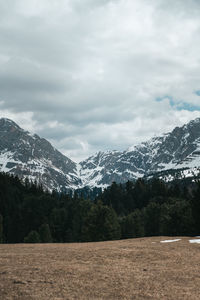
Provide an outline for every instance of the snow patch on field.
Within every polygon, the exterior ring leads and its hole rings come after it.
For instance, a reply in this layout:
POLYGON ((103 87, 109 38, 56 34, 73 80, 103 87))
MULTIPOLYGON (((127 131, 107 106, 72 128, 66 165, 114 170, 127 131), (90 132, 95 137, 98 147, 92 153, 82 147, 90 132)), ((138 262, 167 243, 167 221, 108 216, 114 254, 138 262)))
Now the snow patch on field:
POLYGON ((192 239, 194 240, 189 240, 190 243, 196 243, 200 244, 200 239, 192 239))
POLYGON ((159 241, 162 243, 168 243, 180 241, 182 239, 174 239, 172 240, 167 240, 159 241))

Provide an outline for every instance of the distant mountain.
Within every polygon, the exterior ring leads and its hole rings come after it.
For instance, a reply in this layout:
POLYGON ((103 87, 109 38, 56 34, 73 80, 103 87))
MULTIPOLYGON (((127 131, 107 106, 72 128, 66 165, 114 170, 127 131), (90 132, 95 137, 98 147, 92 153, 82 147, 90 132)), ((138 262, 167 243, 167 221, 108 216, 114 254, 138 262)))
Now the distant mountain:
POLYGON ((153 138, 136 146, 131 147, 125 151, 115 151, 99 152, 78 164, 74 162, 62 154, 57 150, 46 140, 30 133, 20 128, 17 124, 10 120, 5 118, 0 120, 0 171, 12 173, 21 177, 28 177, 30 180, 39 182, 46 188, 61 191, 85 187, 105 187, 109 185, 114 181, 118 183, 123 183, 127 181, 152 174, 156 174, 167 180, 171 180, 177 176, 181 177, 194 176, 198 174, 200 170, 200 118, 196 119, 181 127, 177 127, 171 132, 158 137, 153 138))
POLYGON ((20 176, 18 177, 27 177, 33 181, 37 180, 37 182, 42 184, 46 188, 51 190, 56 188, 59 192, 69 187, 74 188, 80 184, 80 180, 77 176, 76 167, 78 166, 74 162, 59 152, 46 140, 37 135, 33 135, 22 129, 14 122, 8 119, 2 118, 4 119, 0 119, 0 171, 7 172, 20 176))
POLYGON ((181 127, 177 127, 171 132, 158 137, 153 138, 136 146, 131 147, 127 150, 122 152, 116 151, 100 152, 80 163, 81 166, 80 171, 81 176, 85 185, 87 182, 92 186, 103 186, 111 184, 114 181, 121 183, 141 177, 145 175, 156 173, 162 171, 162 176, 167 178, 169 180, 171 179, 169 171, 167 177, 164 171, 169 170, 179 170, 179 176, 192 176, 199 173, 200 161, 200 118, 199 118, 181 127))

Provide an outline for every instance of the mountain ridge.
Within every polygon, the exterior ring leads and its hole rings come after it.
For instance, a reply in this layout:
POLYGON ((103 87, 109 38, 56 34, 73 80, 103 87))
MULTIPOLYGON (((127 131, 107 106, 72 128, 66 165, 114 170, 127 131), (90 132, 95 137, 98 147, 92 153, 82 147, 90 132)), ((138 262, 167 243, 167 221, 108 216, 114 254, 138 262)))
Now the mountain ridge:
MULTIPOLYGON (((200 118, 191 121, 181 127, 175 127, 172 131, 146 141, 122 151, 110 150, 104 152, 100 151, 84 160, 79 163, 75 163, 52 146, 47 140, 29 132, 21 128, 12 120, 5 118, 0 118, 0 171, 8 172, 23 178, 27 177, 31 180, 40 183, 47 189, 52 190, 64 191, 68 189, 73 189, 85 187, 84 186, 105 188, 113 182, 122 183, 155 173, 161 172, 172 169, 177 170, 185 169, 194 170, 196 175, 200 166, 200 118)), ((186 172, 183 176, 189 176, 190 172, 186 172)))
POLYGON ((21 128, 13 121, 2 117, 0 120, 0 163, 1 171, 8 172, 21 177, 27 177, 31 180, 42 184, 46 189, 56 189, 62 191, 62 186, 69 185, 75 188, 79 180, 76 175, 76 164, 53 147, 46 139, 42 138, 35 134, 34 135, 21 128))

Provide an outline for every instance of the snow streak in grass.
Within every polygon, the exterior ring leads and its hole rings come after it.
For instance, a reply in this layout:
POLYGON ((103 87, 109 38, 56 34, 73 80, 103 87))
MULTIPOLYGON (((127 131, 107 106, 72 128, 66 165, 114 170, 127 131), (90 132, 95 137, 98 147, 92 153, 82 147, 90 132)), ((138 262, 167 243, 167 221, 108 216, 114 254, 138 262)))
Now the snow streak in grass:
POLYGON ((162 243, 168 243, 180 241, 182 239, 174 239, 172 240, 167 240, 159 241, 162 243))

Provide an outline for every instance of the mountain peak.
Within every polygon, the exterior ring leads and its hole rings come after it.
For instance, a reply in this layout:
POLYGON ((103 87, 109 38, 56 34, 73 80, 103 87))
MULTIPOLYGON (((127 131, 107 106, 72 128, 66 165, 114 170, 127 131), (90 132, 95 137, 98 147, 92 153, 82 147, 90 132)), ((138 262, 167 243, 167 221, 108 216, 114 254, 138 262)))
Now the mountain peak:
POLYGON ((0 118, 0 170, 11 173, 23 178, 27 177, 32 181, 36 180, 49 190, 56 189, 59 191, 64 191, 69 188, 79 188, 87 186, 92 187, 105 187, 109 185, 113 182, 121 183, 151 174, 172 170, 179 172, 179 170, 189 170, 186 175, 188 176, 194 173, 194 167, 197 171, 200 166, 200 118, 197 118, 181 127, 177 127, 169 133, 154 137, 144 142, 132 147, 125 151, 100 151, 81 162, 77 164, 72 161, 57 150, 46 140, 21 129, 16 123, 9 119, 5 118, 0 118))
POLYGON ((66 190, 69 186, 73 187, 80 183, 76 173, 76 164, 53 147, 48 141, 43 138, 41 138, 37 135, 33 135, 27 131, 20 128, 16 123, 11 120, 3 117, 0 121, 0 171, 9 172, 22 178, 27 177, 34 182, 35 180, 49 190, 56 189, 59 191, 66 190))
POLYGON ((6 118, 0 118, 0 127, 11 127, 11 126, 16 128, 21 129, 13 120, 6 118))
POLYGON ((189 123, 200 123, 200 117, 199 117, 195 119, 190 121, 189 123))

